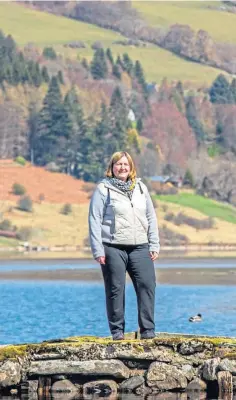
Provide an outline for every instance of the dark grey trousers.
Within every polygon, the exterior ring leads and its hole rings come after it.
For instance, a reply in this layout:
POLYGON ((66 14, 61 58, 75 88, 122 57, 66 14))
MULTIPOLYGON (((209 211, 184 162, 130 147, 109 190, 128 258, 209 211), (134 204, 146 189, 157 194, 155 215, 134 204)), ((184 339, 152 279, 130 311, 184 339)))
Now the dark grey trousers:
POLYGON ((101 265, 105 286, 107 315, 110 329, 112 334, 125 329, 125 321, 124 317, 125 311, 125 293, 126 271, 127 271, 133 283, 136 292, 138 309, 138 321, 141 335, 145 331, 150 330, 155 331, 154 316, 155 292, 156 281, 154 264, 149 255, 148 244, 130 246, 118 245, 103 243, 104 245, 106 260, 106 264, 101 265))

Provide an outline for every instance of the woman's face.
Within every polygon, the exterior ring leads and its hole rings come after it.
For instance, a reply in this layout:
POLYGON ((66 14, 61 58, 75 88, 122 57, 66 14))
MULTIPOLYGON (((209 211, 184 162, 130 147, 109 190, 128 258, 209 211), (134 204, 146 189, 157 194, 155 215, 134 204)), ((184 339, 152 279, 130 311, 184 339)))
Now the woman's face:
POLYGON ((130 171, 130 166, 128 160, 126 156, 121 156, 123 157, 114 164, 113 165, 113 173, 116 178, 122 180, 122 181, 126 181, 129 175, 130 171))

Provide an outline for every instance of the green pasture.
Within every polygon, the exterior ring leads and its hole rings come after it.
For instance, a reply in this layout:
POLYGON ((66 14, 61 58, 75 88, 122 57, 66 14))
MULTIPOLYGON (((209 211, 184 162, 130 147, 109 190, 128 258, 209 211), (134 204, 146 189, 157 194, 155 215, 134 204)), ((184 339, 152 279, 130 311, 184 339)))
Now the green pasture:
MULTIPOLYGON (((112 44, 114 40, 125 40, 123 36, 110 30, 103 29, 91 24, 89 24, 31 9, 15 3, 0 2, 0 27, 5 34, 11 34, 21 47, 30 42, 41 48, 49 45, 53 45, 57 51, 65 57, 76 58, 81 58, 85 57, 89 60, 91 60, 93 53, 91 45, 94 41, 99 40, 104 44, 104 47, 110 47, 115 57, 119 54, 128 53, 133 60, 140 60, 144 69, 146 79, 150 82, 160 82, 165 76, 169 81, 178 80, 188 81, 192 84, 205 84, 209 85, 220 72, 220 70, 207 66, 185 60, 170 52, 153 45, 143 48, 139 47, 123 46, 112 44), (81 40, 86 44, 87 48, 74 50, 63 47, 63 44, 76 40, 81 40)), ((151 7, 156 6, 157 3, 152 3, 142 2, 147 6, 147 10, 151 7)), ((135 3, 136 7, 140 3, 135 3)))
MULTIPOLYGON (((156 46, 145 47, 147 48, 113 45, 111 47, 114 57, 120 54, 128 53, 130 57, 133 61, 138 60, 140 61, 143 67, 146 77, 149 82, 155 82, 160 83, 165 76, 170 81, 182 80, 183 81, 188 81, 197 85, 202 84, 211 84, 216 77, 221 72, 221 70, 200 64, 185 60, 170 52, 156 46)), ((93 50, 90 48, 73 50, 58 46, 57 49, 60 54, 70 58, 87 58, 88 62, 92 60, 93 54, 93 50)))
POLYGON ((115 40, 123 38, 120 34, 85 23, 67 18, 31 9, 15 3, 0 2, 0 27, 4 34, 11 34, 19 45, 25 45, 26 43, 33 42, 38 45, 44 46, 49 45, 63 44, 69 41, 80 40, 84 41, 89 44, 93 43, 95 40, 99 40, 108 46, 115 40))
POLYGON ((217 1, 137 1, 133 1, 132 6, 138 10, 145 20, 149 22, 150 25, 158 27, 168 27, 174 24, 186 24, 193 28, 195 31, 202 29, 206 31, 217 41, 235 43, 236 37, 236 14, 218 9, 224 7, 223 2, 217 1))
POLYGON ((185 192, 174 195, 156 195, 155 198, 162 200, 166 202, 173 203, 180 205, 180 206, 189 207, 199 211, 204 214, 210 217, 217 218, 224 220, 231 223, 236 223, 236 208, 226 204, 218 202, 208 198, 198 195, 190 193, 183 193, 185 192))

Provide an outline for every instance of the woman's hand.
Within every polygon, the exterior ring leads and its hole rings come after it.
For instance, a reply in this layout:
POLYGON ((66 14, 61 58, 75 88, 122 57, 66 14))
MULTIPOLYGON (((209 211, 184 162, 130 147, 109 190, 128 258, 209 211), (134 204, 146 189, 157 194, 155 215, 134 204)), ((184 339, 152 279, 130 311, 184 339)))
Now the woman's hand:
POLYGON ((150 256, 153 262, 154 261, 158 258, 158 253, 154 251, 152 251, 151 253, 150 251, 150 256))
POLYGON ((99 256, 101 257, 97 257, 95 260, 100 264, 105 264, 105 256, 99 256))

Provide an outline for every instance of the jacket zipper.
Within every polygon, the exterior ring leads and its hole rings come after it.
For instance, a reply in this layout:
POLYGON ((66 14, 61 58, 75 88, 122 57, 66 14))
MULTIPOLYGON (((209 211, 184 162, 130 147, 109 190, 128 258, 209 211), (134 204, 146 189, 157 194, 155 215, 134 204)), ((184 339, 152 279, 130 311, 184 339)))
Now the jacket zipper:
POLYGON ((130 200, 133 214, 133 229, 134 243, 136 246, 136 238, 135 223, 135 219, 134 206, 132 200, 130 200))

